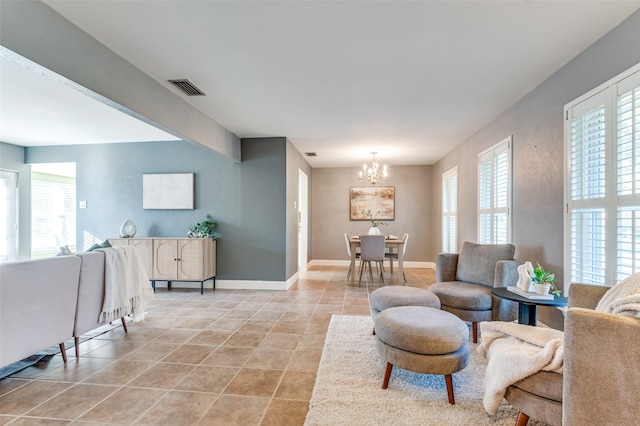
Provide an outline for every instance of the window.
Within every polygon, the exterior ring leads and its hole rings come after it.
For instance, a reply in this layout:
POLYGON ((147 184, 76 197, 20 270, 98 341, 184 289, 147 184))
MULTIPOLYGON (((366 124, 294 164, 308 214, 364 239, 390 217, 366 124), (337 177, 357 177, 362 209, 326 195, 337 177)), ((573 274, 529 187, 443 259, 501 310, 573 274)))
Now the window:
POLYGON ((0 262, 13 261, 17 260, 18 256, 18 173, 14 171, 4 170, 0 170, 0 205, 2 209, 0 217, 0 262))
POLYGON ((509 137, 478 155, 478 242, 482 244, 495 244, 511 242, 511 160, 511 143, 513 138, 509 137))
POLYGON ((594 284, 613 284, 640 270, 640 64, 575 101, 565 106, 565 149, 566 167, 565 180, 566 222, 565 243, 566 281, 594 284))
POLYGON ((457 235, 457 168, 453 168, 442 175, 442 248, 443 252, 455 253, 457 249, 456 243, 457 235))
MULTIPOLYGON (((61 246, 67 245, 71 251, 75 252, 76 232, 76 215, 75 176, 72 177, 49 173, 39 172, 35 170, 44 167, 43 165, 32 165, 31 202, 32 217, 31 223, 32 233, 31 238, 32 242, 31 253, 32 258, 46 257, 55 255, 61 246)), ((72 172, 75 175, 75 164, 72 172)))

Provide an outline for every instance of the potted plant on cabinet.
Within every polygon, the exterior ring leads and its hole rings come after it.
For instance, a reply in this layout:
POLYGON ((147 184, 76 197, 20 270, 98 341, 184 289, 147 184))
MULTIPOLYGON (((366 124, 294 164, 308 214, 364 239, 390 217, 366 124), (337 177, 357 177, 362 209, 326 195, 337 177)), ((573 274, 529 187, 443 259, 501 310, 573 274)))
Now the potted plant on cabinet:
POLYGON ((207 213, 205 220, 190 226, 188 230, 187 236, 191 238, 217 238, 214 230, 216 223, 211 216, 207 213))
POLYGON ((552 270, 546 270, 541 266, 539 262, 536 262, 536 266, 533 270, 533 275, 530 276, 530 280, 534 285, 535 292, 539 294, 545 294, 550 293, 554 295, 559 297, 561 293, 555 286, 554 284, 557 280, 556 275, 550 271, 552 270))

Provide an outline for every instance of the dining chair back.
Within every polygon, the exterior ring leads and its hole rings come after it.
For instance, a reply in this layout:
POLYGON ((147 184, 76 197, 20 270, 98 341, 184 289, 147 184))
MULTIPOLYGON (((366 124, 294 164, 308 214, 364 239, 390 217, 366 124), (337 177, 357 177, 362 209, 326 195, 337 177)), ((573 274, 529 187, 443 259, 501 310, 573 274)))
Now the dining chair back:
POLYGON ((385 258, 385 235, 360 235, 360 244, 361 248, 360 255, 361 262, 360 269, 360 275, 359 286, 360 284, 365 264, 368 265, 370 278, 373 282, 373 276, 371 262, 376 262, 379 267, 380 272, 379 277, 382 282, 386 284, 384 280, 383 269, 383 262, 385 258))
MULTIPOLYGON (((393 262, 394 260, 398 260, 398 251, 393 251, 395 252, 391 252, 385 253, 385 258, 389 259, 390 265, 390 272, 393 273, 393 262)), ((406 253, 407 242, 408 244, 409 233, 404 233, 402 240, 403 240, 402 251, 403 257, 403 259, 406 253)), ((403 279, 405 283, 407 282, 406 277, 406 276, 403 269, 403 279)))

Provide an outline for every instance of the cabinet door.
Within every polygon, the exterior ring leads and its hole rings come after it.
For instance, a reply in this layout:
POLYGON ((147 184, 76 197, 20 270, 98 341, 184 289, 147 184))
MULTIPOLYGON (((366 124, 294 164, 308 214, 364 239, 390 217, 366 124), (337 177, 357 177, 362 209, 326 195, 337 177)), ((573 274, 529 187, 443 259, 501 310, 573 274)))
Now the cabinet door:
POLYGON ((178 263, 178 280, 200 280, 204 279, 203 262, 203 243, 204 239, 194 239, 182 239, 177 241, 178 247, 178 258, 180 259, 178 263))
POLYGON ((153 269, 153 239, 129 239, 129 245, 137 248, 137 251, 141 259, 148 277, 151 278, 153 269))
POLYGON ((177 243, 175 239, 153 239, 154 261, 152 279, 157 280, 173 280, 177 279, 177 265, 178 261, 177 250, 177 243))

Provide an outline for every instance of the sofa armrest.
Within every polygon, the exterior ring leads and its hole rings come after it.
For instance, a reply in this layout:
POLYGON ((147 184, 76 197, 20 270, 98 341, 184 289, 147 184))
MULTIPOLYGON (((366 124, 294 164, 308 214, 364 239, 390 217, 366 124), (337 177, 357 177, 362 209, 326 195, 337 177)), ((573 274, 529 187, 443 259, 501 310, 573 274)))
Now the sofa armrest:
POLYGON ((494 283, 493 288, 497 287, 516 286, 519 276, 517 268, 521 263, 515 260, 500 260, 496 263, 494 279, 494 283))
POLYGON ((577 307, 591 309, 595 309, 602 296, 612 287, 599 285, 592 285, 576 283, 572 283, 569 287, 568 302, 568 308, 577 307))
POLYGON ((596 419, 598 424, 636 424, 640 414, 640 406, 637 399, 640 392, 640 354, 635 343, 640 341, 640 319, 579 308, 572 308, 568 310, 565 325, 564 371, 563 394, 563 417, 565 426, 592 424, 596 419))
POLYGON ((436 256, 436 282, 441 282, 456 281, 456 275, 458 259, 458 253, 437 253, 436 256))

